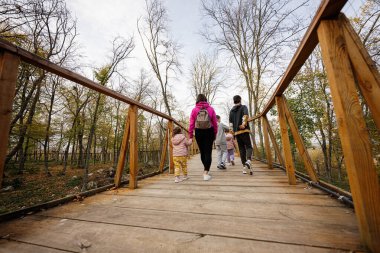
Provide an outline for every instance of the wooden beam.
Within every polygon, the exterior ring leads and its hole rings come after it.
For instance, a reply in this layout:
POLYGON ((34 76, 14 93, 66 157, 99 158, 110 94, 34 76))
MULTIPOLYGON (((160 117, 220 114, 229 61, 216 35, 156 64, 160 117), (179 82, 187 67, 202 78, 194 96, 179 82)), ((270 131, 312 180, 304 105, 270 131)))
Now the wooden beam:
POLYGON ((272 155, 271 152, 269 138, 268 127, 267 123, 268 121, 265 115, 264 117, 263 115, 262 119, 263 131, 265 147, 267 160, 268 169, 273 169, 272 155))
POLYGON ((172 121, 184 130, 187 131, 187 129, 174 119, 170 116, 159 111, 151 107, 145 105, 137 101, 123 95, 119 92, 113 90, 99 84, 89 79, 74 72, 57 65, 35 54, 31 53, 26 50, 11 43, 5 40, 0 38, 0 48, 18 57, 23 61, 50 72, 91 89, 108 96, 131 105, 135 105, 139 108, 144 110, 153 114, 172 121))
POLYGON ((169 135, 169 172, 170 174, 174 174, 174 169, 173 152, 173 146, 172 142, 173 130, 173 121, 169 121, 168 123, 169 135))
POLYGON ((284 158, 283 160, 282 154, 277 144, 276 139, 273 132, 268 120, 267 120, 266 116, 265 119, 267 123, 268 132, 271 139, 271 141, 277 155, 279 161, 282 166, 285 167, 284 158))
POLYGON ((327 75, 330 85, 331 94, 338 125, 338 131, 342 145, 343 153, 351 190, 362 241, 367 248, 372 252, 380 252, 380 188, 378 178, 373 161, 373 159, 369 137, 356 89, 354 75, 351 65, 342 24, 336 20, 322 21, 318 29, 318 35, 322 51, 322 55, 327 72, 327 75))
POLYGON ((375 63, 371 58, 361 40, 352 27, 349 20, 342 13, 339 17, 339 21, 343 27, 343 32, 347 46, 347 49, 353 69, 357 78, 360 90, 368 105, 371 111, 374 120, 376 124, 378 129, 380 129, 380 105, 379 101, 380 95, 380 75, 375 63))
POLYGON ((296 146, 305 166, 306 169, 311 180, 315 182, 318 182, 318 178, 316 174, 314 166, 308 152, 301 136, 299 132, 299 130, 295 120, 294 119, 292 114, 289 109, 287 104, 286 99, 283 94, 283 96, 284 108, 286 117, 291 131, 296 144, 296 146))
POLYGON ((168 130, 169 132, 168 127, 165 131, 165 134, 163 146, 161 156, 160 165, 159 169, 161 174, 163 171, 163 170, 167 156, 168 140, 168 130))
POLYGON ((285 158, 285 166, 288 177, 289 184, 291 185, 295 185, 296 183, 295 171, 292 154, 291 153, 291 149, 288 132, 288 128, 287 126, 285 113, 284 104, 283 98, 280 96, 281 97, 276 97, 276 102, 278 110, 278 115, 280 126, 280 130, 282 143, 283 151, 285 158))
POLYGON ((129 117, 131 109, 130 107, 125 121, 125 125, 123 137, 117 166, 114 179, 115 186, 116 188, 120 186, 122 175, 123 170, 125 165, 126 155, 128 148, 129 139, 130 133, 130 121, 129 117))
POLYGON ((2 50, 0 50, 0 190, 2 185, 5 163, 8 147, 9 133, 12 114, 13 101, 15 96, 18 68, 20 60, 18 57, 2 50))
POLYGON ((135 105, 131 105, 130 110, 129 118, 130 122, 130 157, 129 155, 130 163, 130 169, 129 188, 133 189, 137 188, 137 184, 138 164, 138 107, 135 105))
POLYGON ((252 121, 262 116, 267 114, 271 108, 275 105, 275 97, 282 95, 310 55, 318 44, 317 33, 317 29, 320 22, 324 19, 329 19, 338 17, 339 13, 343 8, 347 1, 348 0, 323 0, 320 5, 304 36, 291 61, 289 65, 272 96, 262 112, 258 115, 248 121, 252 121))

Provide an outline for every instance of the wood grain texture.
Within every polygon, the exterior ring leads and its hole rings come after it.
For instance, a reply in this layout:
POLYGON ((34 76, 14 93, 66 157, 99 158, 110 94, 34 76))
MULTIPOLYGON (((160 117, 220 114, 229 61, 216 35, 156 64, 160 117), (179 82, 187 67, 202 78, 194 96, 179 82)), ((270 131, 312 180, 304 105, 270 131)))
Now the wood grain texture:
POLYGON ((12 110, 15 93, 19 62, 20 62, 19 58, 7 52, 0 50, 0 190, 2 185, 4 169, 8 146, 9 132, 12 114, 12 110))
POLYGON ((287 104, 285 96, 283 95, 284 108, 286 117, 295 142, 299 153, 303 161, 304 165, 311 180, 315 182, 318 182, 318 178, 316 174, 314 166, 301 136, 299 132, 299 130, 295 120, 287 104))
POLYGON ((125 164, 126 156, 128 149, 129 140, 130 132, 130 121, 129 117, 131 109, 132 108, 129 108, 128 113, 126 119, 123 137, 119 155, 118 162, 116 170, 114 179, 115 187, 119 187, 121 182, 122 174, 125 164))
POLYGON ((266 117, 267 116, 263 116, 262 119, 263 131, 265 148, 267 161, 268 169, 273 169, 272 155, 271 150, 269 139, 268 126, 268 121, 266 117))
POLYGON ((172 142, 173 130, 174 124, 173 126, 173 121, 169 121, 168 123, 169 135, 169 167, 169 172, 170 174, 174 174, 174 169, 173 152, 173 146, 172 142))
POLYGON ((167 156, 168 140, 168 130, 169 132, 168 127, 165 131, 164 141, 163 144, 161 156, 160 162, 159 169, 162 174, 163 170, 167 156))
POLYGON ((296 184, 295 171, 292 154, 291 155, 291 150, 289 138, 285 112, 285 105, 282 96, 278 97, 276 97, 276 101, 278 112, 278 118, 280 125, 280 131, 282 143, 283 151, 285 159, 285 167, 287 172, 289 183, 289 184, 293 185, 296 184))
POLYGON ((129 116, 130 124, 130 157, 129 155, 130 163, 130 170, 129 189, 133 189, 137 188, 137 184, 138 164, 138 107, 135 105, 131 105, 130 109, 131 108, 129 116))
POLYGON ((358 81, 358 86, 368 105, 371 111, 374 120, 379 130, 380 128, 380 105, 379 101, 380 95, 380 75, 375 63, 371 58, 368 52, 358 36, 351 25, 349 20, 342 13, 339 18, 339 22, 343 27, 343 32, 345 40, 347 45, 347 49, 352 66, 358 81))
MULTIPOLYGON (((229 166, 226 171, 217 171, 211 167, 212 180, 207 182, 202 180, 202 164, 198 155, 188 161, 190 179, 176 184, 173 180, 173 175, 163 174, 141 181, 138 189, 120 188, 90 197, 81 202, 74 202, 0 225, 0 236, 9 235, 9 240, 0 240, 1 253, 20 252, 46 252, 50 249, 81 253, 80 242, 86 240, 92 244, 87 252, 116 252, 121 251, 140 252, 264 252, 357 252, 362 250, 355 215, 352 209, 346 207, 317 189, 311 189, 302 184, 292 186, 286 183, 287 178, 284 173, 278 174, 279 169, 268 170, 265 163, 253 162, 255 172, 254 176, 242 175, 240 166, 229 166), (266 181, 267 187, 258 186, 266 181), (231 183, 235 186, 225 186, 231 183), (266 171, 263 175, 257 174, 266 171), (224 176, 227 172, 230 176, 224 176)), ((214 161, 216 157, 215 151, 213 155, 214 161)))
POLYGON ((359 226, 363 243, 373 252, 380 252, 380 189, 377 174, 373 162, 373 158, 368 133, 356 89, 354 75, 347 50, 348 44, 346 44, 343 27, 338 20, 331 20, 327 21, 322 21, 318 30, 318 35, 322 51, 323 60, 326 67, 328 79, 330 84, 331 94, 338 125, 338 130, 341 141, 351 190, 356 213, 359 222, 359 226))

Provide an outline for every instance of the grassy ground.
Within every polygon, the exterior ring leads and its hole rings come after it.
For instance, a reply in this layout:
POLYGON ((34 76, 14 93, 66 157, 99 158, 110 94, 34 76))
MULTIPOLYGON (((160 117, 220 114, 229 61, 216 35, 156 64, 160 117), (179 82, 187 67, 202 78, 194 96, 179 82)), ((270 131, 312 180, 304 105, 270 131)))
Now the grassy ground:
MULTIPOLYGON (((70 195, 79 193, 82 187, 83 181, 84 170, 77 168, 68 168, 66 174, 67 175, 59 175, 62 170, 62 165, 51 166, 49 169, 52 175, 49 177, 43 173, 43 167, 40 165, 35 165, 30 167, 21 175, 12 175, 12 173, 6 173, 3 183, 3 187, 12 186, 13 190, 5 192, 0 192, 0 214, 43 203, 70 195)), ((110 177, 111 164, 96 164, 89 167, 89 178, 87 182, 94 181, 98 187, 113 183, 113 177, 110 177)), ((151 167, 143 167, 143 173, 146 174, 158 169, 151 167)), ((124 175, 125 179, 128 175, 124 175)))

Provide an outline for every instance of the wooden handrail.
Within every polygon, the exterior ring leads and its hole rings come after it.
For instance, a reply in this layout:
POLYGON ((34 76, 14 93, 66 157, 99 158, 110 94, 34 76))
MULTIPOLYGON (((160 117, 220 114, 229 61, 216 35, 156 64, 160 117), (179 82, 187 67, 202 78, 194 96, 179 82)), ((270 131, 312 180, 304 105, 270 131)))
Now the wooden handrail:
POLYGON ((275 96, 281 96, 284 92, 315 48, 318 44, 317 29, 321 21, 327 19, 337 18, 345 4, 346 4, 347 0, 326 0, 321 3, 318 9, 302 40, 289 65, 272 96, 262 112, 255 116, 249 119, 249 121, 253 121, 267 114, 271 108, 275 105, 275 96))
POLYGON ((153 114, 172 121, 177 125, 187 131, 188 130, 172 117, 155 109, 145 105, 139 102, 117 92, 113 90, 99 84, 85 77, 58 65, 51 62, 43 58, 11 43, 3 39, 0 39, 0 49, 7 51, 13 55, 17 56, 23 61, 45 70, 52 73, 96 91, 120 101, 127 103, 131 105, 136 105, 137 107, 153 114))

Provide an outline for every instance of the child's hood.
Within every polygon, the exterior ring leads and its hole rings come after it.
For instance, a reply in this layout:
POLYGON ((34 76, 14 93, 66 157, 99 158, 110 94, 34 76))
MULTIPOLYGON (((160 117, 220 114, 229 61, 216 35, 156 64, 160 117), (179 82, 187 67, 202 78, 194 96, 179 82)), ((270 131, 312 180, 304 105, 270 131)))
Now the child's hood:
POLYGON ((185 138, 184 134, 180 133, 182 134, 176 134, 172 139, 172 141, 173 145, 177 145, 181 143, 186 137, 185 138))

